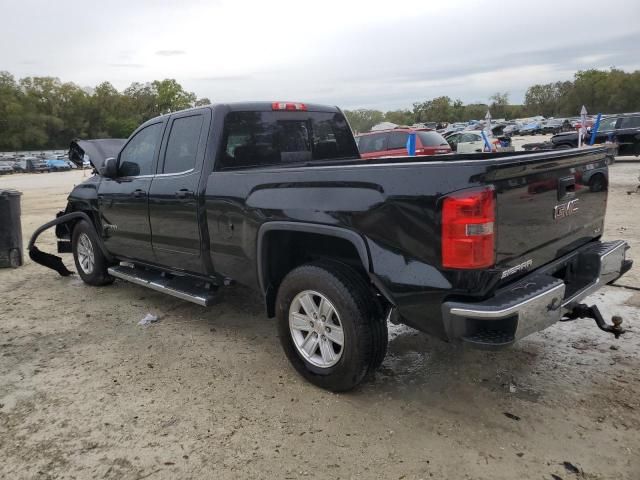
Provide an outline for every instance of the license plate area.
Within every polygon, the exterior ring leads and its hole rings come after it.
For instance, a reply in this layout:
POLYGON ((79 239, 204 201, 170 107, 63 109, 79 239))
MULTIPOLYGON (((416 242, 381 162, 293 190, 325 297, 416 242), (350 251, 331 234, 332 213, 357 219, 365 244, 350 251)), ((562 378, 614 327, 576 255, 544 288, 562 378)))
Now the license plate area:
POLYGON ((554 277, 563 280, 566 286, 564 299, 570 298, 580 291, 596 281, 599 275, 601 262, 600 256, 592 252, 585 252, 574 256, 561 264, 557 265, 555 270, 549 273, 554 277))

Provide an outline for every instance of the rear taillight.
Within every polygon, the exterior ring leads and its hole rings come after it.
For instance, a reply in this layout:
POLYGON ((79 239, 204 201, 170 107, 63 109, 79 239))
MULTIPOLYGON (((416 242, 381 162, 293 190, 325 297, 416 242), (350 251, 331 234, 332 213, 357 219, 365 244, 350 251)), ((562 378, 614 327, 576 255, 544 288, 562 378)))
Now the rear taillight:
POLYGON ((272 102, 272 110, 277 111, 306 111, 307 109, 306 105, 302 103, 288 102, 272 102))
POLYGON ((495 212, 494 188, 490 188, 467 190, 450 195, 444 198, 442 210, 442 263, 444 268, 470 269, 485 268, 495 265, 495 236, 494 232, 495 212))

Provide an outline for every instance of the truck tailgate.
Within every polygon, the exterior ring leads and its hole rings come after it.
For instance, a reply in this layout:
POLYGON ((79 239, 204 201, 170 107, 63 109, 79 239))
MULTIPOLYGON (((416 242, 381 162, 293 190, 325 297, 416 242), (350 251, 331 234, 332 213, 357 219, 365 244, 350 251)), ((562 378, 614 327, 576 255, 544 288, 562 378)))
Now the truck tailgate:
POLYGON ((491 176, 496 189, 496 263, 503 271, 502 277, 505 281, 517 278, 520 274, 543 265, 602 235, 607 199, 608 172, 606 155, 603 148, 565 151, 558 156, 543 162, 534 162, 496 168, 491 176))

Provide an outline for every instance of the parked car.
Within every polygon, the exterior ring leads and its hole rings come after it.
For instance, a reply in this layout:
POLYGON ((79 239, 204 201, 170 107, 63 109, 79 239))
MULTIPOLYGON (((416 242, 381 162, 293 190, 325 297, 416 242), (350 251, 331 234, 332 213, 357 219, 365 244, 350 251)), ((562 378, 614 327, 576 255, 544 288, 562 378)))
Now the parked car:
MULTIPOLYGON (((594 144, 602 144, 608 142, 617 143, 618 147, 618 155, 629 155, 640 156, 640 113, 633 114, 615 115, 605 117, 601 120, 594 144)), ((574 148, 578 146, 578 131, 555 134, 551 139, 554 148, 574 148)), ((589 131, 586 137, 587 142, 590 140, 591 132, 589 131)))
MULTIPOLYGON (((582 119, 581 117, 577 117, 575 118, 570 120, 571 129, 573 130, 577 130, 581 128, 582 126, 582 119)), ((592 127, 594 123, 594 119, 591 117, 587 117, 586 122, 585 121, 587 129, 588 128, 592 127)))
POLYGON ((71 169, 71 168, 68 163, 63 160, 55 159, 49 159, 45 161, 45 162, 49 169, 54 172, 63 171, 67 171, 71 169))
POLYGON ((534 135, 541 134, 543 131, 542 126, 542 122, 536 121, 524 125, 520 127, 518 134, 522 136, 527 135, 534 135))
POLYGON ((451 153, 451 148, 443 136, 435 131, 428 129, 421 129, 415 130, 407 128, 400 128, 392 130, 371 132, 355 136, 356 141, 361 157, 365 159, 376 158, 387 156, 407 156, 407 143, 409 132, 416 131, 416 155, 419 156, 451 153))
MULTIPOLYGON (((387 321, 403 323, 440 338, 482 348, 503 348, 562 319, 593 318, 601 329, 619 336, 623 331, 619 322, 607 326, 596 308, 578 302, 631 269, 626 241, 601 241, 608 194, 578 187, 578 175, 588 163, 606 169, 605 148, 565 152, 478 154, 473 162, 465 155, 449 155, 446 162, 406 156, 362 161, 347 121, 337 107, 281 102, 215 104, 151 119, 134 131, 130 138, 108 149, 105 141, 75 142, 74 150, 94 149, 90 156, 97 173, 73 189, 64 212, 35 231, 28 245, 30 258, 65 275, 71 274, 59 257, 40 251, 35 244, 42 231, 55 226, 59 252, 72 252, 79 277, 90 286, 110 285, 116 277, 207 307, 233 279, 262 293, 268 317, 277 317, 277 334, 287 357, 300 374, 319 387, 341 392, 353 388, 381 365, 387 349, 387 321), (527 184, 543 178, 549 183, 547 191, 528 193, 527 184)), ((568 329, 554 331, 554 335, 568 335, 568 329)))
POLYGON ((519 123, 513 122, 515 123, 510 123, 506 125, 503 131, 504 136, 505 135, 510 136, 518 135, 521 126, 519 123))
MULTIPOLYGON (((485 142, 480 131, 463 131, 449 135, 446 139, 452 150, 458 153, 480 153, 486 151, 485 142)), ((513 151, 513 147, 511 147, 511 140, 508 136, 498 137, 494 137, 490 135, 487 138, 491 147, 491 152, 502 151, 513 151)))
POLYGON ((50 168, 44 160, 38 157, 27 157, 20 161, 21 167, 24 171, 32 173, 37 173, 50 172, 51 170, 50 168))
POLYGON ((0 175, 13 174, 15 170, 14 171, 13 163, 12 163, 8 161, 0 161, 0 175))
POLYGON ((542 123, 542 134, 555 134, 559 133, 563 131, 564 125, 564 119, 549 119, 542 123))
POLYGON ((454 124, 449 124, 446 128, 438 132, 441 133, 446 139, 446 136, 451 134, 465 129, 467 125, 464 123, 452 123, 454 124))

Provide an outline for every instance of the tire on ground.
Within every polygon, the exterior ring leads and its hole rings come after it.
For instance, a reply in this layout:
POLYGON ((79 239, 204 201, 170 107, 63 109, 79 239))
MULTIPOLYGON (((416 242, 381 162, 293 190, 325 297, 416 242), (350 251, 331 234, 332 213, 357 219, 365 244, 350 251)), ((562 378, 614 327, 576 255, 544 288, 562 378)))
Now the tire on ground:
POLYGON ((112 283, 115 279, 107 273, 108 263, 101 250, 95 240, 97 233, 93 225, 82 219, 74 226, 72 236, 72 249, 75 265, 78 273, 82 280, 89 285, 98 286, 106 285, 112 283), (80 263, 78 252, 79 244, 81 238, 86 238, 90 242, 94 259, 93 268, 89 273, 85 269, 80 263))
POLYGON ((381 306, 364 278, 353 269, 343 264, 331 262, 317 262, 295 268, 284 279, 279 288, 276 304, 276 310, 280 341, 287 357, 297 371, 310 382, 322 388, 337 392, 350 390, 358 385, 368 373, 374 371, 382 362, 386 353, 388 338, 387 328, 381 306), (289 311, 294 298, 304 290, 312 290, 325 296, 334 306, 340 318, 344 334, 344 342, 339 360, 335 365, 328 367, 319 367, 309 362, 299 353, 292 336, 289 325, 289 311))

